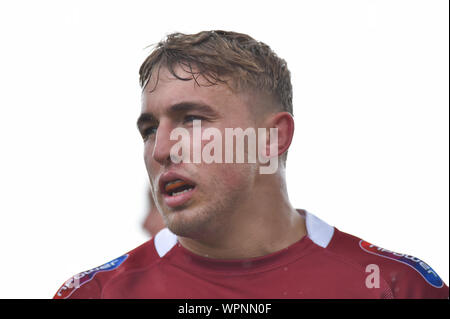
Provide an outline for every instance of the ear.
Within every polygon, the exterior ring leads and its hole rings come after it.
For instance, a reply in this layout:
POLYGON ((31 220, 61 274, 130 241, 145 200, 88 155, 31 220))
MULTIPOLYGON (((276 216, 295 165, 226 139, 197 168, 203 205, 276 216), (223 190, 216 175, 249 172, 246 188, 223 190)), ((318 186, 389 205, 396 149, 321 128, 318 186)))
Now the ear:
POLYGON ((268 134, 266 141, 266 154, 271 154, 275 155, 276 152, 278 156, 283 155, 288 149, 292 141, 294 133, 294 120, 291 114, 287 112, 282 112, 271 115, 266 122, 267 128, 277 128, 278 137, 276 141, 279 145, 270 145, 274 142, 268 134))

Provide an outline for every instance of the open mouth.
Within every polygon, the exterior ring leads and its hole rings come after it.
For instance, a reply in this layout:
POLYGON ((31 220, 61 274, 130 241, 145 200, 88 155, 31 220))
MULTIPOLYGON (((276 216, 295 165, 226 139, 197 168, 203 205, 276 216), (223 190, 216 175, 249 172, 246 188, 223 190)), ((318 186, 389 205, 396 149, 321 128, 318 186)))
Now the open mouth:
POLYGON ((182 175, 175 172, 166 172, 160 177, 159 182, 159 188, 160 192, 163 196, 163 200, 165 204, 169 207, 173 209, 180 209, 181 207, 185 207, 191 203, 193 197, 196 192, 197 187, 196 183, 195 183, 182 175))
POLYGON ((177 179, 172 181, 168 182, 164 185, 164 193, 172 197, 174 196, 178 196, 182 194, 190 191, 194 189, 196 185, 189 184, 189 183, 185 181, 180 179, 177 179))

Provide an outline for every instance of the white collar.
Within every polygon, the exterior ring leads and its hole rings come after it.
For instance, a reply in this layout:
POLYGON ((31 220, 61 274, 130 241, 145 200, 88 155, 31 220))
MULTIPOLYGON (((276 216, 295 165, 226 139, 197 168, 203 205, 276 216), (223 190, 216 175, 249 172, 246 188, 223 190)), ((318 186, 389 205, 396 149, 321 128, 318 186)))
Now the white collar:
MULTIPOLYGON (((308 237, 317 245, 321 247, 326 248, 331 240, 333 236, 334 232, 334 228, 314 215, 306 211, 299 211, 302 217, 304 217, 306 221, 306 226, 308 237)), ((173 233, 167 228, 164 228, 156 234, 154 240, 155 248, 159 256, 162 257, 168 252, 176 245, 177 241, 177 236, 173 233)))

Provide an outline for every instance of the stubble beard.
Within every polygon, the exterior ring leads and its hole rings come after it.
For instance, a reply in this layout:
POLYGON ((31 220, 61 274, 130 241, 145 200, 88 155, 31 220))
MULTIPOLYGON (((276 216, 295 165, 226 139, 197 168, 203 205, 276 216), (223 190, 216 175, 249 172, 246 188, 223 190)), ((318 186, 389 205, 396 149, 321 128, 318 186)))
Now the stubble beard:
POLYGON ((245 196, 245 192, 241 188, 235 189, 230 189, 225 193, 222 186, 221 188, 216 180, 214 183, 218 187, 208 187, 209 191, 212 196, 205 196, 208 194, 203 194, 201 200, 190 207, 181 208, 173 211, 163 216, 166 224, 170 231, 179 236, 199 240, 210 240, 214 237, 220 237, 229 227, 230 220, 234 214, 239 213, 237 208, 245 196))

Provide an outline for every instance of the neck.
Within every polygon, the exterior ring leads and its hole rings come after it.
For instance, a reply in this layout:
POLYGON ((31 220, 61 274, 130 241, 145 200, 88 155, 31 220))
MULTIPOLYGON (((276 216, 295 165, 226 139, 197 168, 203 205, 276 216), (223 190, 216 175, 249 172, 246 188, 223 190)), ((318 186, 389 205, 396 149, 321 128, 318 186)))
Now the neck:
POLYGON ((262 175, 263 181, 256 184, 247 200, 236 208, 235 213, 229 215, 225 225, 221 225, 212 232, 204 233, 208 235, 197 238, 177 237, 182 246, 196 254, 207 257, 219 259, 242 259, 263 256, 283 249, 300 240, 306 233, 306 228, 304 220, 300 215, 291 205, 288 198, 283 175, 262 175))

